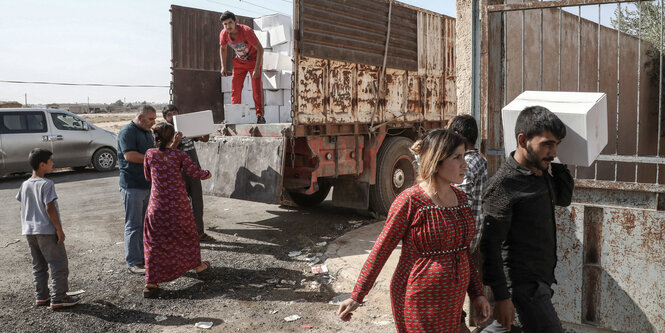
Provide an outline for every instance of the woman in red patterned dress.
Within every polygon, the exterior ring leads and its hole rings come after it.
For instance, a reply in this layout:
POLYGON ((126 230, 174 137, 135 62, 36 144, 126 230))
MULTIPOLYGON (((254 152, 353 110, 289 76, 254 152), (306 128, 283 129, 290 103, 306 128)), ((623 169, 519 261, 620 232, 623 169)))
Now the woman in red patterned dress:
POLYGON ((471 210, 464 192, 452 185, 463 181, 466 165, 464 158, 464 140, 458 135, 445 129, 436 129, 429 132, 411 148, 414 153, 419 155, 420 167, 419 183, 399 194, 392 205, 383 229, 362 269, 351 297, 339 305, 338 316, 344 321, 350 320, 353 312, 361 303, 373 285, 384 264, 397 244, 402 241, 401 255, 391 282, 391 300, 394 320, 399 332, 436 332, 457 333, 460 329, 462 309, 466 291, 468 292, 479 321, 484 322, 489 316, 489 305, 482 292, 482 284, 471 260, 469 246, 474 234, 475 224, 471 210))
POLYGON ((144 230, 145 282, 144 297, 149 298, 156 297, 160 291, 158 284, 176 279, 186 272, 193 269, 199 274, 210 271, 210 265, 207 261, 201 262, 199 238, 190 202, 188 198, 184 181, 181 174, 183 170, 190 178, 204 180, 211 177, 210 172, 199 168, 184 151, 171 148, 175 134, 174 127, 167 123, 163 123, 156 126, 154 130, 156 148, 146 151, 144 162, 144 171, 146 179, 152 183, 149 204, 145 217, 144 230))

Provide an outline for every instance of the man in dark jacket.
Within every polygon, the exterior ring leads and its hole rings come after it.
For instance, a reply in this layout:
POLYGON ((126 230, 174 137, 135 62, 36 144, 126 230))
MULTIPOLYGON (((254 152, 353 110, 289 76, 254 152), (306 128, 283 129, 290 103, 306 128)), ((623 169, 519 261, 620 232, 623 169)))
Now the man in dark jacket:
MULTIPOLYGON (((203 213, 204 207, 201 181, 197 179, 192 179, 184 173, 182 174, 186 185, 186 189, 191 203, 199 235, 200 241, 204 242, 213 240, 214 239, 205 233, 203 218, 203 213)), ((174 139, 173 148, 185 151, 196 164, 200 167, 200 164, 196 150, 194 146, 194 141, 198 141, 207 142, 209 139, 209 135, 196 138, 184 138, 180 135, 177 135, 174 139)), ((178 115, 179 110, 175 105, 169 104, 162 111, 165 121, 173 125, 174 124, 173 117, 178 115)))
POLYGON ((483 283, 491 287, 496 301, 494 312, 494 322, 482 332, 507 332, 514 322, 516 310, 524 332, 536 332, 541 333, 564 332, 551 300, 553 293, 551 285, 556 282, 554 272, 557 260, 556 241, 555 205, 568 207, 572 196, 574 181, 566 165, 551 162, 557 155, 558 146, 566 134, 566 127, 557 116, 544 107, 535 106, 525 108, 518 117, 515 130, 518 146, 496 173, 489 181, 483 196, 483 207, 485 227, 481 242, 481 251, 483 255, 483 283))

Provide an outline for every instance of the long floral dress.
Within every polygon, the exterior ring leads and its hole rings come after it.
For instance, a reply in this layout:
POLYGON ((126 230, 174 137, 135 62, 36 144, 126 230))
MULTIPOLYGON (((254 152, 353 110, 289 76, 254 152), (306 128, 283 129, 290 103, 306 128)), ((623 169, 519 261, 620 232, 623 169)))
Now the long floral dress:
POLYGON ((199 237, 192 210, 181 173, 183 170, 191 179, 201 179, 209 175, 209 171, 200 169, 184 151, 171 149, 160 150, 153 148, 146 151, 144 162, 144 169, 145 179, 152 182, 149 203, 146 213, 144 227, 144 251, 146 271, 145 276, 146 283, 155 284, 170 281, 179 277, 184 273, 195 268, 201 264, 199 237))
POLYGON ((393 315, 398 332, 458 332, 461 321, 461 312, 466 292, 473 298, 482 295, 482 284, 470 256, 469 245, 474 236, 475 222, 465 194, 458 188, 452 187, 456 194, 459 206, 447 208, 437 206, 421 187, 417 184, 401 193, 393 202, 383 229, 362 269, 351 298, 358 302, 363 300, 373 285, 380 271, 393 250, 402 240, 402 252, 391 282, 390 290, 393 315))

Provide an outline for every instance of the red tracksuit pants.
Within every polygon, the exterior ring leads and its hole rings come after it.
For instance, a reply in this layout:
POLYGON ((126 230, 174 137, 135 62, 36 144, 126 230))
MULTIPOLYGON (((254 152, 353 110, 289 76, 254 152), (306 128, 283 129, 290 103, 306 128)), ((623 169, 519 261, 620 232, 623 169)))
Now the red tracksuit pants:
MULTIPOLYGON (((231 61, 233 62, 232 83, 232 104, 242 104, 242 92, 245 78, 249 72, 250 78, 254 70, 256 64, 256 60, 245 61, 235 58, 231 61)), ((259 75, 258 78, 252 78, 252 91, 257 116, 264 116, 263 104, 264 98, 262 84, 262 75, 259 75)))

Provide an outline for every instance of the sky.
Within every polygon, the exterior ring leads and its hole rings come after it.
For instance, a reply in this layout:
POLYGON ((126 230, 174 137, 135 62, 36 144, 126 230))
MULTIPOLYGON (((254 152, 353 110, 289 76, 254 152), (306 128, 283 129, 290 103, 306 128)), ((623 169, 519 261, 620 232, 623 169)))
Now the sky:
MULTIPOLYGON (((0 82, 0 101, 16 101, 31 104, 62 103, 112 103, 118 100, 126 102, 146 101, 150 103, 163 103, 169 100, 168 87, 171 79, 170 70, 171 49, 169 8, 171 4, 222 12, 228 9, 241 16, 256 17, 277 12, 292 14, 292 0, 286 0, 104 0, 73 0, 59 1, 37 0, 0 0, 0 81, 89 83, 163 86, 152 88, 130 88, 23 84, 0 82)), ((402 2, 455 17, 455 1, 402 0, 402 2)), ((582 14, 597 18, 597 7, 583 10, 582 14)), ((603 21, 608 20, 613 8, 603 8, 603 21)))

